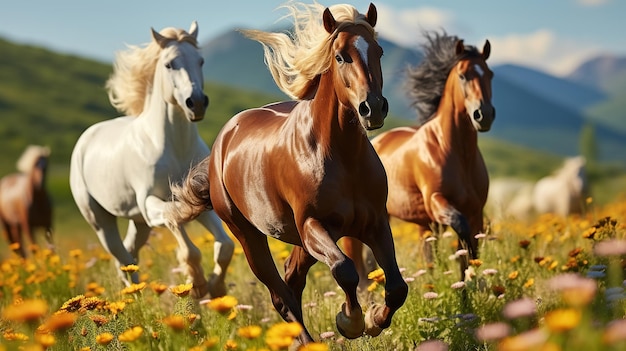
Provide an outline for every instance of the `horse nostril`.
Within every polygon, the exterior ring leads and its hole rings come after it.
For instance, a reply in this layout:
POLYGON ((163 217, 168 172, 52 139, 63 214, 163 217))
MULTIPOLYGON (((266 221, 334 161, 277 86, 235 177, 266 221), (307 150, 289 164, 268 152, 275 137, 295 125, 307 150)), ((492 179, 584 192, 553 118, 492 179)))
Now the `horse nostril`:
POLYGON ((483 117, 481 112, 480 109, 478 109, 474 111, 473 115, 474 121, 475 119, 478 123, 479 122, 481 121, 483 117))
POLYGON ((382 112, 385 117, 387 116, 389 108, 388 101, 386 98, 383 98, 382 112))
POLYGON ((363 117, 369 117, 371 110, 367 101, 363 101, 359 106, 359 114, 363 117))
POLYGON ((209 103, 209 99, 207 95, 204 95, 204 106, 205 108, 208 107, 209 103))
POLYGON ((187 107, 191 109, 192 107, 193 109, 194 104, 192 99, 191 98, 187 98, 185 102, 187 107))

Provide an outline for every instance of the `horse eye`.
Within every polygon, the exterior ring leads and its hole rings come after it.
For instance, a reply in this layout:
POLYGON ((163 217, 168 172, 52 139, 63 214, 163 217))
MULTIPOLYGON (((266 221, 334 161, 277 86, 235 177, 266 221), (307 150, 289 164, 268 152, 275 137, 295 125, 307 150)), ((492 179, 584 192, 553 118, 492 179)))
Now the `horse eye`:
POLYGON ((171 62, 169 62, 165 64, 165 66, 167 69, 171 69, 172 67, 171 62))
POLYGON ((203 66, 205 62, 204 58, 203 57, 200 61, 200 65, 203 66))
POLYGON ((343 64, 345 62, 343 58, 340 54, 337 54, 335 57, 336 61, 340 64, 343 64))
POLYGON ((459 78, 461 81, 465 81, 466 80, 466 76, 463 74, 459 74, 459 78))

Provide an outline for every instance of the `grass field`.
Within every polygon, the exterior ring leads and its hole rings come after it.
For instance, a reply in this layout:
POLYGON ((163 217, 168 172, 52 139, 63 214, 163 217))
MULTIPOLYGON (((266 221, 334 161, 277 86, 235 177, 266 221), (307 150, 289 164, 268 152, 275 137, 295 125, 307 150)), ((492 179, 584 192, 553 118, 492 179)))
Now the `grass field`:
MULTIPOLYGON (((626 198, 622 197, 605 205, 592 207, 585 216, 562 218, 547 215, 530 222, 509 221, 491 224, 480 241, 480 260, 472 262, 473 274, 464 284, 459 282, 455 234, 445 231, 430 243, 437 254, 434 262, 427 264, 421 257, 420 241, 412 225, 393 221, 392 226, 396 242, 398 260, 410 289, 407 301, 394 317, 392 325, 379 336, 346 340, 337 332, 334 321, 344 297, 325 265, 317 264, 311 270, 303 299, 305 323, 317 342, 305 350, 436 350, 443 345, 451 350, 626 350, 626 335, 623 260, 626 243, 626 198), (463 293, 468 296, 465 309, 461 302, 463 293)), ((0 265, 0 350, 110 350, 278 350, 287 349, 298 326, 284 324, 273 308, 266 288, 252 275, 239 246, 228 272, 228 298, 196 301, 186 294, 185 277, 176 271, 175 242, 166 230, 156 230, 142 252, 138 268, 143 283, 126 288, 121 285, 110 258, 79 218, 68 218, 72 232, 57 231, 56 252, 39 247, 27 260, 19 259, 3 242, 0 246, 2 261, 0 265)), ((192 224, 189 231, 204 254, 203 263, 206 273, 212 269, 212 236, 192 224)), ((384 277, 378 277, 360 298, 365 309, 371 299, 381 303, 384 277)), ((271 241, 276 263, 281 267, 291 247, 277 241, 271 241)))

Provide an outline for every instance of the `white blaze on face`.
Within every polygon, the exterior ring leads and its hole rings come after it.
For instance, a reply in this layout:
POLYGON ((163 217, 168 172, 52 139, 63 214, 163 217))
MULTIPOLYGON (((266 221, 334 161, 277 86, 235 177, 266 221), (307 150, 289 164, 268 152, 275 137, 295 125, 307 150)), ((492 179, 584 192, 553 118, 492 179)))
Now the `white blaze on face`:
POLYGON ((483 77, 484 73, 485 73, 483 69, 479 66, 481 65, 475 64, 474 67, 475 71, 479 74, 480 77, 483 77))
POLYGON ((368 67, 368 56, 367 54, 369 45, 365 39, 360 36, 355 40, 354 45, 358 52, 359 52, 362 59, 367 69, 368 67))

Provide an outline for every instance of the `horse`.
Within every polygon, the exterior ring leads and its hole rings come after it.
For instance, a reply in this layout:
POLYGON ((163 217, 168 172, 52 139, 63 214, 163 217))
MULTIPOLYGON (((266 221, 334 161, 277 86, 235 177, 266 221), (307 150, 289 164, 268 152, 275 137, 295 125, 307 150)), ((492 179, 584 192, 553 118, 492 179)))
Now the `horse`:
MULTIPOLYGON (((492 93, 491 82, 493 75, 486 62, 490 54, 491 46, 487 39, 481 53, 475 46, 465 46, 463 40, 445 33, 425 32, 424 60, 417 66, 407 70, 408 94, 418 113, 419 126, 393 128, 372 138, 372 143, 386 169, 389 185, 389 193, 387 204, 389 215, 418 225, 423 234, 434 225, 450 226, 459 236, 458 249, 467 249, 470 258, 475 259, 479 256, 476 235, 483 230, 483 209, 488 194, 489 178, 485 164, 477 144, 478 132, 488 132, 495 117, 495 109, 491 102, 492 93)), ((359 263, 363 245, 349 238, 345 251, 359 263)), ((465 272, 469 265, 468 256, 462 256, 460 260, 461 281, 465 279, 465 272)), ((427 258, 432 261, 429 244, 424 243, 427 258)), ((361 279, 366 279, 366 272, 359 265, 361 279)))
POLYGON ((492 183, 489 190, 488 205, 490 215, 495 219, 500 220, 512 217, 523 221, 531 219, 534 215, 550 213, 564 217, 574 214, 582 214, 585 209, 585 202, 589 194, 589 186, 586 174, 586 159, 582 156, 566 157, 561 167, 551 174, 540 179, 536 182, 525 180, 505 178, 495 179, 492 183))
POLYGON ((211 205, 240 242, 252 272, 268 288, 273 305, 285 321, 298 323, 304 327, 295 341, 304 344, 314 341, 303 322, 302 296, 309 268, 319 260, 328 266, 333 277, 346 294, 346 300, 336 318, 337 330, 347 338, 356 338, 366 334, 375 336, 390 325, 393 314, 403 305, 409 289, 397 265, 393 240, 385 207, 387 184, 384 169, 365 132, 382 127, 388 111, 388 102, 382 94, 381 48, 376 39, 374 27, 377 19, 377 8, 371 3, 366 14, 362 14, 350 5, 336 5, 326 8, 317 3, 307 4, 289 2, 285 4, 295 24, 292 35, 243 29, 245 36, 262 43, 266 63, 277 85, 292 99, 242 111, 233 117, 223 126, 214 143, 211 155, 191 171, 184 183, 173 191, 177 203, 189 205, 177 207, 169 216, 173 226, 194 216, 198 210, 211 205), (357 295, 358 276, 354 264, 336 244, 343 236, 353 236, 369 244, 385 274, 385 303, 371 305, 364 317, 357 295), (295 245, 285 263, 285 276, 281 278, 268 246, 268 236, 295 245))
MULTIPOLYGON (((81 213, 94 230, 105 249, 114 256, 117 268, 138 262, 140 248, 147 242, 152 228, 165 226, 164 211, 171 200, 170 183, 181 181, 192 166, 207 156, 211 151, 201 138, 195 123, 203 119, 209 103, 208 97, 203 91, 202 59, 197 46, 198 25, 194 20, 189 31, 168 27, 159 32, 151 28, 152 42, 143 46, 131 46, 117 54, 113 72, 106 84, 111 105, 127 115, 94 124, 85 130, 76 143, 71 156, 70 185, 75 202, 81 213), (122 242, 117 225, 117 217, 129 219, 126 236, 122 242)), ((213 211, 204 211, 196 219, 215 236, 214 253, 215 269, 206 281, 201 264, 201 254, 182 227, 173 232, 178 244, 177 256, 183 270, 193 284, 192 294, 197 298, 208 294, 213 297, 226 295, 224 277, 234 251, 234 243, 225 231, 220 220, 213 211)), ((121 273, 122 279, 126 285, 139 282, 137 272, 130 275, 130 281, 121 273)))
POLYGON ((10 244, 20 244, 14 249, 21 257, 26 257, 23 235, 27 235, 32 245, 36 245, 35 230, 42 227, 45 231, 45 237, 49 247, 53 247, 52 228, 52 210, 51 199, 46 187, 46 175, 51 148, 37 145, 29 145, 17 161, 17 168, 18 172, 7 175, 0 179, 0 221, 5 231, 10 244))
POLYGON ((554 173, 539 180, 535 185, 533 191, 533 202, 534 208, 537 213, 551 213, 565 217, 571 214, 583 214, 586 198, 589 193, 589 189, 585 166, 586 160, 583 156, 567 157, 561 168, 554 173))

